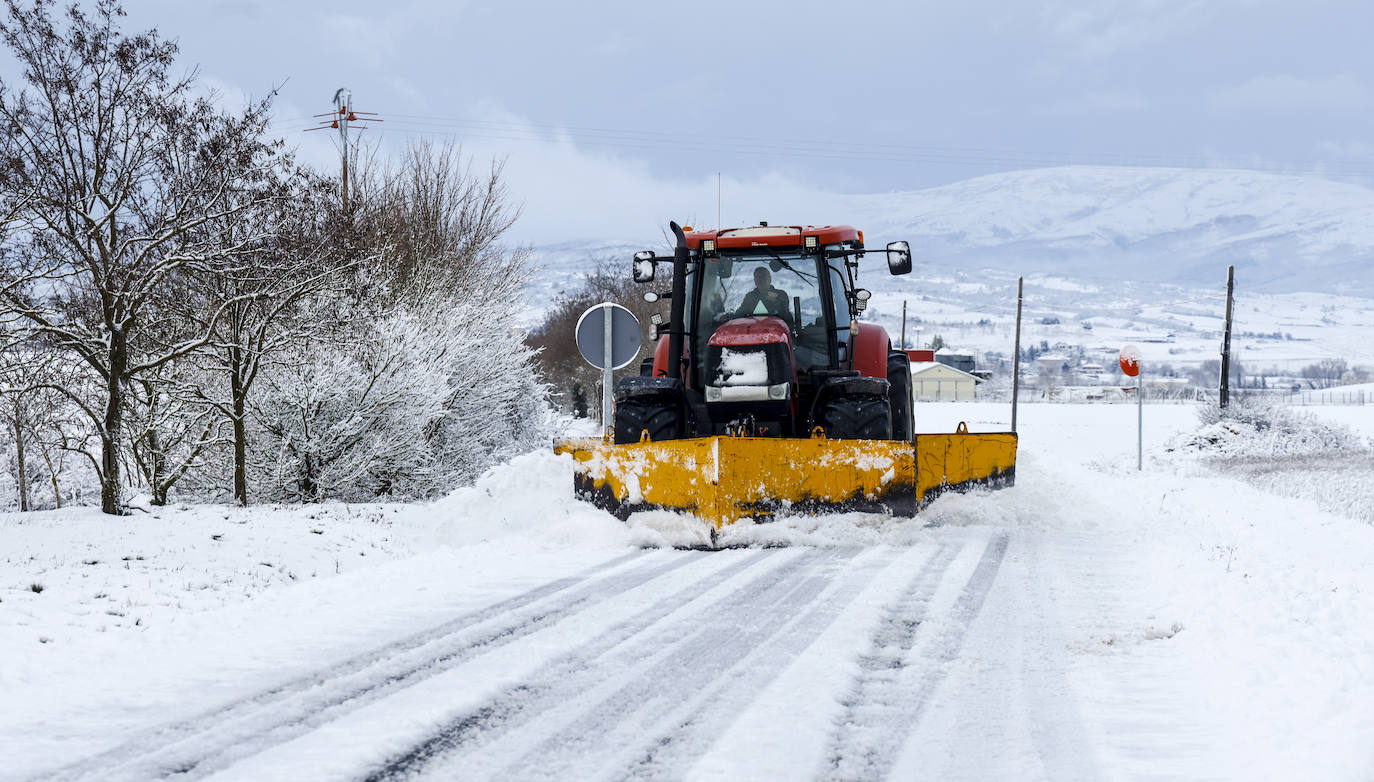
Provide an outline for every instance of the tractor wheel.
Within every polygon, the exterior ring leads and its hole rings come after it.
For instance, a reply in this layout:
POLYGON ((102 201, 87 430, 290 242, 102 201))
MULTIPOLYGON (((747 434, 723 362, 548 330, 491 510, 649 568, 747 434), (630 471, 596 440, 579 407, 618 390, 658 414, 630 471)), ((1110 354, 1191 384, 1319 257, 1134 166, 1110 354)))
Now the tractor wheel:
POLYGON ((682 425, 677 403, 670 399, 653 396, 626 399, 617 403, 614 418, 614 439, 616 444, 640 442, 642 432, 647 431, 651 440, 656 441, 677 439, 681 437, 682 425))
POLYGON ((892 418, 892 440, 911 441, 914 433, 913 399, 909 357, 903 352, 893 352, 888 355, 887 376, 890 386, 890 394, 892 418))
POLYGON ((893 437, 892 412, 891 403, 887 397, 868 394, 856 394, 835 397, 825 402, 817 423, 822 426, 827 437, 834 439, 888 440, 893 437))

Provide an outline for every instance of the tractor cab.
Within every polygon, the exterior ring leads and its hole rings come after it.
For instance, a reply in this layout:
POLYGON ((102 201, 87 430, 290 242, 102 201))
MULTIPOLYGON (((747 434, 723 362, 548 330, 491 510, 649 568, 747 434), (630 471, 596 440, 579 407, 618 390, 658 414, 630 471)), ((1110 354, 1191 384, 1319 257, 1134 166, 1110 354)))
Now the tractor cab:
MULTIPOLYGON (((839 437, 898 439, 909 438, 909 382, 901 372, 896 397, 878 412, 873 397, 894 397, 887 368, 894 355, 885 332, 877 325, 856 323, 869 297, 856 283, 858 260, 865 252, 861 232, 848 226, 760 226, 705 232, 683 230, 678 254, 686 260, 670 291, 648 293, 648 300, 670 299, 675 313, 681 310, 681 327, 668 324, 645 375, 656 380, 623 379, 617 391, 617 438, 627 443, 647 434, 652 438, 717 434, 790 437, 810 435, 818 425, 839 437), (639 409, 645 396, 657 396, 656 419, 666 419, 664 389, 673 385, 656 379, 681 381, 673 392, 680 426, 646 429, 639 409), (833 407, 853 407, 862 400, 864 425, 835 420, 833 407), (677 367, 669 360, 675 335, 682 345, 677 367)), ((647 252, 635 255, 635 279, 651 283, 659 263, 676 263, 647 252)), ((906 242, 896 242, 885 250, 892 273, 906 273, 911 265, 906 242)), ((841 417, 854 418, 853 409, 841 417)))
MULTIPOLYGON (((639 509, 670 509, 696 515, 708 523, 713 547, 718 528, 746 517, 764 519, 781 512, 877 511, 906 517, 943 492, 981 486, 1006 486, 1014 480, 1016 437, 1014 433, 970 433, 962 423, 954 433, 914 433, 908 355, 893 348, 883 327, 858 320, 868 301, 868 292, 856 286, 857 266, 865 251, 861 232, 847 226, 759 226, 703 232, 672 225, 677 247, 670 259, 645 251, 635 255, 632 269, 637 283, 659 282, 644 295, 647 301, 669 300, 670 318, 651 317, 657 347, 638 375, 623 378, 616 384, 613 438, 560 441, 554 450, 572 456, 575 495, 624 519, 639 509), (671 272, 671 287, 664 291, 660 269, 671 272)), ((910 272, 911 258, 906 242, 893 242, 884 250, 891 274, 910 272)))

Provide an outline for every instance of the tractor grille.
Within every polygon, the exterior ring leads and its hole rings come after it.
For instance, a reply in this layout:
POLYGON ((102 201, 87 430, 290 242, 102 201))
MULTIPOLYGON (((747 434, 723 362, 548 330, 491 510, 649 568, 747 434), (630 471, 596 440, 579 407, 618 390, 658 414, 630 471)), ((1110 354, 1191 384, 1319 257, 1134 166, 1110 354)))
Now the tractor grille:
MULTIPOLYGON (((771 385, 791 381, 793 374, 790 351, 785 343, 770 343, 756 346, 724 347, 736 354, 763 354, 767 365, 767 380, 756 385, 771 385)), ((705 385, 729 385, 729 382, 721 382, 722 374, 722 346, 709 344, 707 354, 705 385)))

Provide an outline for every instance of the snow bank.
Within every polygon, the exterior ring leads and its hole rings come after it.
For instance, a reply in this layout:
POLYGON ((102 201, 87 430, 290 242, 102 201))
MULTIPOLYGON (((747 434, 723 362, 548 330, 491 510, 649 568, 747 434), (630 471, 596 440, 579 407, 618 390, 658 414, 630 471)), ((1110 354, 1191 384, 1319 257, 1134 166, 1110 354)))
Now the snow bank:
POLYGON ((1342 424, 1330 422, 1291 408, 1242 400, 1223 412, 1209 406, 1200 410, 1201 429, 1178 436, 1164 451, 1186 459, 1178 464, 1187 468, 1190 459, 1199 461, 1200 469, 1243 479, 1255 486, 1278 495, 1311 500, 1325 510, 1351 518, 1374 522, 1374 443, 1342 424))
POLYGON ((1242 399, 1223 410, 1210 406, 1199 408, 1200 431, 1181 436, 1169 450, 1192 451, 1204 456, 1221 457, 1272 457, 1366 452, 1372 445, 1346 426, 1321 420, 1310 414, 1296 411, 1289 407, 1242 399))
MULTIPOLYGON (((433 542, 458 548, 496 542, 518 547, 540 550, 559 549, 618 549, 632 547, 673 545, 691 527, 702 527, 700 522, 670 514, 640 514, 630 526, 573 496, 573 459, 568 455, 557 456, 550 450, 538 450, 489 469, 473 486, 455 491, 446 498, 414 511, 432 522, 433 542)), ((701 542, 705 530, 690 537, 692 542, 701 542)))

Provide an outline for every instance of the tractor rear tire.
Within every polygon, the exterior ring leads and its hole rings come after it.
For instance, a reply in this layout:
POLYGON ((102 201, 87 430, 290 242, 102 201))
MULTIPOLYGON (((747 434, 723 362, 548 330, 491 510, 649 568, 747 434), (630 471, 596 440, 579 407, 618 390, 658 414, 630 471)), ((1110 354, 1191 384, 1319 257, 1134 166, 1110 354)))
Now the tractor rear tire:
POLYGON ((836 396, 826 401, 820 413, 818 424, 822 427, 827 437, 833 439, 888 440, 893 438, 892 409, 890 401, 887 397, 868 394, 836 396))
POLYGON ((889 354, 887 366, 887 376, 890 386, 890 393, 892 420, 892 439, 902 441, 911 441, 914 433, 913 399, 909 357, 905 352, 894 352, 889 354))
POLYGON ((650 439, 655 442, 680 438, 683 427, 679 407, 673 399, 656 396, 630 398, 617 402, 614 420, 614 440, 616 444, 622 444, 639 442, 643 432, 647 431, 650 439))

